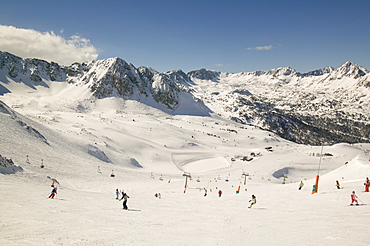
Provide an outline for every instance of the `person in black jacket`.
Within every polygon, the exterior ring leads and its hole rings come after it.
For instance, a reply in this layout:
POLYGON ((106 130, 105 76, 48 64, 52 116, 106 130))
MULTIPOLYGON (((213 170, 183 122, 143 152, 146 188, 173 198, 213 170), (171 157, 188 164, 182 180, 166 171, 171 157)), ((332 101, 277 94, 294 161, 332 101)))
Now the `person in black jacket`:
POLYGON ((121 197, 120 201, 123 200, 124 200, 123 203, 123 209, 128 210, 127 203, 127 201, 129 197, 123 190, 122 193, 122 199, 121 197))

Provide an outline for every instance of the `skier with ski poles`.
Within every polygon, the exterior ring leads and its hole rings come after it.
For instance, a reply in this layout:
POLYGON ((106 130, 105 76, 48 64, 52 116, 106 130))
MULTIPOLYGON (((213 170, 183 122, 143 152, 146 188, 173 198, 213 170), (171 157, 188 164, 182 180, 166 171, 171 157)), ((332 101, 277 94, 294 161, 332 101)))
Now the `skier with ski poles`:
POLYGON ((356 194, 355 195, 355 191, 352 191, 351 198, 351 205, 350 203, 351 207, 355 201, 357 206, 358 205, 359 205, 357 198, 358 200, 358 198, 356 194))

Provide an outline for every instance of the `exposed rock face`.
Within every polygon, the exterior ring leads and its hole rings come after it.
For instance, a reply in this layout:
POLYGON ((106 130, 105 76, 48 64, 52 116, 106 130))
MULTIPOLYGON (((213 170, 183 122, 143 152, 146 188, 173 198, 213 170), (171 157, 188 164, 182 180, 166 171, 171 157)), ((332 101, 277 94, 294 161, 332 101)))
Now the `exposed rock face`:
POLYGON ((337 69, 329 67, 304 74, 300 74, 291 68, 280 68, 267 71, 258 71, 249 73, 229 74, 219 74, 213 73, 214 79, 209 81, 211 71, 198 70, 191 75, 196 77, 198 86, 193 87, 194 92, 213 110, 220 109, 218 113, 235 121, 256 126, 273 132, 289 140, 299 143, 319 145, 325 142, 329 143, 348 142, 370 142, 370 75, 366 69, 354 63, 347 62, 337 69), (207 92, 201 90, 208 84, 207 92))
POLYGON ((13 78, 19 78, 24 83, 33 88, 36 85, 42 84, 43 80, 54 81, 58 81, 79 84, 87 84, 93 96, 97 98, 103 98, 113 96, 119 96, 125 98, 152 97, 157 103, 165 105, 169 110, 174 110, 178 104, 178 99, 180 91, 187 92, 186 88, 176 82, 179 81, 184 84, 190 83, 185 73, 181 71, 166 73, 159 73, 153 69, 142 67, 138 69, 131 64, 119 58, 111 58, 103 60, 98 60, 85 64, 74 63, 70 66, 60 66, 56 63, 52 62, 51 63, 38 59, 23 59, 6 52, 0 52, 0 68, 9 76, 13 78))

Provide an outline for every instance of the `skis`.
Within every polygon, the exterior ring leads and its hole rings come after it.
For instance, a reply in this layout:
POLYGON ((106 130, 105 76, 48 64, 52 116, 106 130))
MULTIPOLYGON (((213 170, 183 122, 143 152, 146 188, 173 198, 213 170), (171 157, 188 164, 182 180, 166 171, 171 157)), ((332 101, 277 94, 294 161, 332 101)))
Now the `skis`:
POLYGON ((142 210, 134 209, 123 209, 121 210, 130 211, 137 211, 137 212, 142 210))
POLYGON ((348 206, 363 206, 368 204, 351 204, 348 206))

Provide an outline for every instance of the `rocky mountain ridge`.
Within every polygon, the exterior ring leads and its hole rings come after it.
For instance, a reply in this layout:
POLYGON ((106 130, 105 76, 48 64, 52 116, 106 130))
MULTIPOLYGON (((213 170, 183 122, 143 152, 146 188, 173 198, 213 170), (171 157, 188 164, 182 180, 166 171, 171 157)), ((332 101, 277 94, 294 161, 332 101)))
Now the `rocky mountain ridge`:
MULTIPOLYGON (((212 80, 213 86, 206 87, 209 83, 199 77, 192 77, 197 83, 196 94, 213 110, 224 116, 246 124, 256 125, 273 132, 285 138, 299 143, 314 144, 345 142, 368 142, 370 134, 370 88, 369 83, 370 79, 369 72, 364 68, 351 62, 347 62, 340 67, 335 69, 330 67, 303 74, 298 73, 292 68, 286 67, 265 71, 258 71, 249 73, 225 74, 214 72, 216 79, 212 80)), ((206 76, 210 77, 208 71, 206 76)))
POLYGON ((201 69, 186 73, 181 70, 170 71, 165 73, 158 72, 151 68, 143 67, 137 68, 133 65, 119 58, 113 58, 92 61, 88 63, 75 63, 69 66, 61 66, 56 63, 51 63, 38 59, 23 59, 6 52, 0 52, 0 95, 11 92, 8 87, 9 79, 17 83, 23 83, 35 90, 39 86, 48 87, 47 81, 64 82, 78 86, 87 86, 93 98, 119 97, 141 101, 148 98, 163 106, 170 112, 176 111, 181 102, 180 95, 188 95, 194 102, 204 104, 214 112, 224 117, 246 124, 254 125, 273 132, 285 138, 295 142, 307 144, 315 144, 345 142, 370 142, 370 74, 368 70, 354 63, 347 62, 338 68, 327 67, 302 74, 289 67, 283 67, 266 71, 245 72, 232 74, 201 69))

